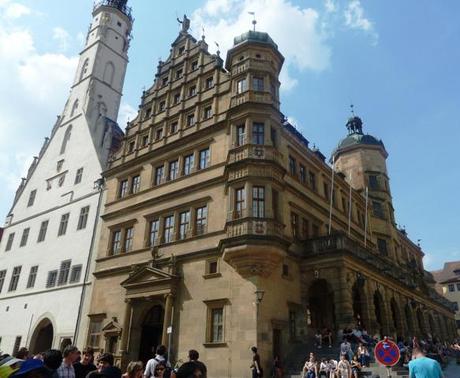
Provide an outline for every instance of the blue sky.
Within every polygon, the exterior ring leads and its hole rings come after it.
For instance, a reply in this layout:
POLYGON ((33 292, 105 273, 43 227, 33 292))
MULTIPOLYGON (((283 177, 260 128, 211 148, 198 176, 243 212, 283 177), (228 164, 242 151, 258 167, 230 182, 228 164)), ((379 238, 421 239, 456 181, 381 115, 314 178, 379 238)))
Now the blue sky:
MULTIPOLYGON (((282 73, 282 110, 312 143, 328 156, 346 132, 345 126, 351 102, 364 122, 364 131, 382 139, 389 153, 388 166, 397 223, 405 226, 413 241, 419 239, 426 254, 425 263, 427 269, 439 269, 445 261, 460 259, 460 245, 458 241, 460 205, 458 198, 460 175, 457 152, 460 139, 460 74, 459 24, 460 5, 459 1, 397 0, 362 1, 314 0, 212 0, 162 1, 130 0, 135 19, 134 34, 119 121, 122 125, 135 114, 143 87, 149 87, 152 83, 158 58, 166 58, 179 29, 175 16, 187 13, 192 19, 192 33, 199 39, 203 26, 211 52, 218 41, 223 56, 234 36, 251 28, 251 16, 246 12, 255 10, 258 30, 268 31, 287 60, 282 73)), ((0 215, 6 215, 18 184, 33 156, 37 154, 45 136, 49 134, 56 117, 62 111, 91 17, 92 0, 0 0, 0 169, 0 215)))

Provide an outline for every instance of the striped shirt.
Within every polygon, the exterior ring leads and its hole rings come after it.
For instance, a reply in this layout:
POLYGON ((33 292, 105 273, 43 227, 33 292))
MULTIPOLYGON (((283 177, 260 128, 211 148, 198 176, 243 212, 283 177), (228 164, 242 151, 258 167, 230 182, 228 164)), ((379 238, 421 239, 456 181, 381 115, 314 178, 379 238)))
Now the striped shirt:
POLYGON ((75 378, 75 372, 74 368, 72 364, 68 365, 63 361, 61 365, 57 370, 58 377, 61 378, 75 378))

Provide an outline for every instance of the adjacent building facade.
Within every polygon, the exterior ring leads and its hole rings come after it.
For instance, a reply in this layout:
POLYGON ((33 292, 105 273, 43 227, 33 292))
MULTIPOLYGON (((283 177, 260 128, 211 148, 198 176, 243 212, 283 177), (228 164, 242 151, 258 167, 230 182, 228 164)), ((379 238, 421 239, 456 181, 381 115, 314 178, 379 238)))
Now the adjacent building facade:
POLYGON ((6 219, 3 238, 0 245, 0 350, 6 353, 15 353, 20 346, 28 346, 34 354, 53 347, 59 348, 76 341, 77 328, 87 329, 87 317, 80 314, 89 312, 82 300, 90 295, 92 250, 96 237, 96 223, 102 198, 102 186, 101 173, 105 168, 109 154, 118 148, 123 135, 116 123, 127 63, 127 54, 132 24, 132 19, 125 1, 104 0, 94 6, 92 21, 67 103, 40 152, 33 162, 18 189, 11 209, 6 219))
POLYGON ((198 349, 211 377, 250 377, 251 345, 259 346, 266 372, 274 353, 284 358, 297 348, 304 348, 318 328, 330 327, 336 334, 346 326, 361 324, 372 334, 399 336, 435 336, 446 341, 454 335, 454 320, 451 303, 435 292, 433 277, 423 269, 423 251, 395 226, 389 180, 385 161, 387 153, 382 142, 363 132, 361 119, 353 116, 347 123, 348 134, 333 153, 335 175, 319 150, 310 148, 308 141, 287 121, 280 110, 278 77, 284 59, 268 33, 250 31, 237 37, 224 62, 218 54, 210 54, 204 38, 197 40, 188 33, 188 19, 184 18, 181 31, 171 47, 171 53, 167 60, 159 63, 153 86, 143 93, 138 116, 129 125, 121 148, 114 156, 104 174, 107 190, 97 251, 92 298, 88 315, 87 344, 97 349, 112 352, 120 363, 152 357, 152 348, 162 343, 170 346, 173 359, 185 359, 188 348, 198 349))
POLYGON ((454 303, 455 313, 455 317, 457 332, 460 336, 460 261, 454 261, 445 263, 443 269, 441 270, 431 272, 433 276, 436 281, 436 288, 438 292, 450 301, 454 303))

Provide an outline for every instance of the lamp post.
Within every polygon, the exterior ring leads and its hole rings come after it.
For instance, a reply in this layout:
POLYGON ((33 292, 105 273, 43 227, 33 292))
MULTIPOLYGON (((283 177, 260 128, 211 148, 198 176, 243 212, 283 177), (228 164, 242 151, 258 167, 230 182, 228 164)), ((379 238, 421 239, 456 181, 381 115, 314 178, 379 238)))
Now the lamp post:
POLYGON ((261 302, 262 302, 265 292, 264 290, 257 289, 254 293, 256 297, 256 346, 257 344, 258 338, 258 334, 259 312, 259 307, 261 302))

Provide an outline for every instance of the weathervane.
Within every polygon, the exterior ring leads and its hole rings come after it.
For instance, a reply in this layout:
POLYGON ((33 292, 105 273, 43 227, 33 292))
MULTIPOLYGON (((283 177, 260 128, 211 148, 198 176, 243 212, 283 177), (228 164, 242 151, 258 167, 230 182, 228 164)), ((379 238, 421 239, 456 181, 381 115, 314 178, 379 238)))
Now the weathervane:
POLYGON ((253 16, 252 25, 253 23, 253 31, 255 31, 257 21, 256 20, 255 16, 255 12, 249 12, 247 13, 253 16))
POLYGON ((352 116, 355 116, 354 109, 354 105, 352 104, 350 105, 352 116))
POLYGON ((219 51, 220 46, 219 46, 218 42, 215 41, 215 45, 217 46, 217 52, 216 53, 218 57, 220 54, 220 49, 219 51))

